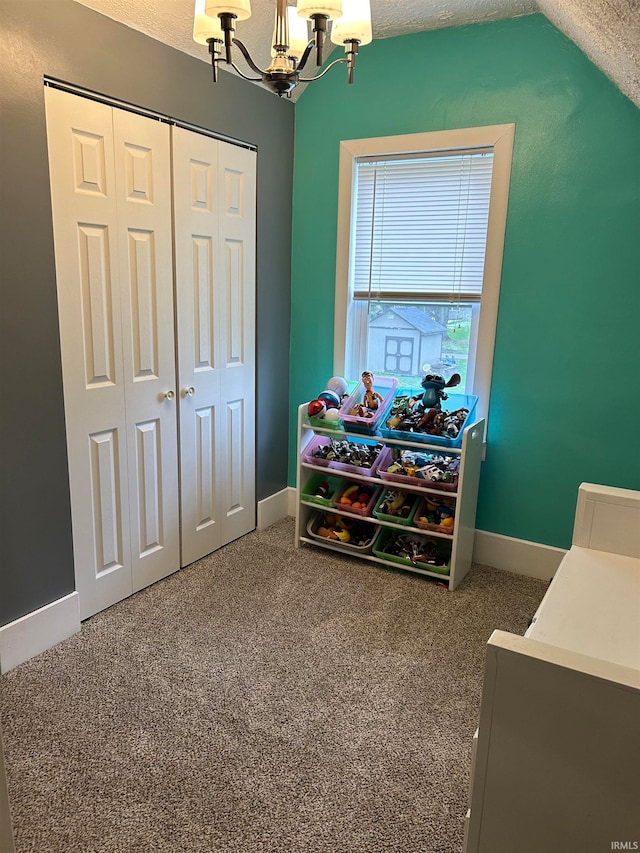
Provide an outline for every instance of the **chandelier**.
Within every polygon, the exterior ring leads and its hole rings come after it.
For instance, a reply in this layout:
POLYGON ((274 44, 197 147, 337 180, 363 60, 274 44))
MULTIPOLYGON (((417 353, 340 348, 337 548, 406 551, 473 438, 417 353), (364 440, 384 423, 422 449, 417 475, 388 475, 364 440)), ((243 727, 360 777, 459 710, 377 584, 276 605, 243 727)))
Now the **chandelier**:
POLYGON ((200 44, 208 44, 212 63, 214 83, 218 78, 218 64, 223 61, 244 79, 265 84, 279 96, 288 96, 299 83, 313 82, 321 78, 336 64, 346 63, 348 72, 348 83, 352 84, 358 47, 372 41, 370 0, 298 0, 297 6, 289 6, 286 0, 276 0, 275 25, 270 65, 262 70, 254 61, 242 41, 235 37, 235 22, 248 19, 251 14, 250 0, 196 0, 195 7, 193 39, 200 44), (331 29, 331 42, 345 47, 345 56, 335 60, 316 76, 304 77, 300 76, 314 50, 318 67, 322 65, 324 44, 329 20, 333 21, 331 29), (233 62, 232 47, 237 48, 256 77, 245 74, 233 62), (308 20, 312 25, 313 37, 308 35, 308 20))

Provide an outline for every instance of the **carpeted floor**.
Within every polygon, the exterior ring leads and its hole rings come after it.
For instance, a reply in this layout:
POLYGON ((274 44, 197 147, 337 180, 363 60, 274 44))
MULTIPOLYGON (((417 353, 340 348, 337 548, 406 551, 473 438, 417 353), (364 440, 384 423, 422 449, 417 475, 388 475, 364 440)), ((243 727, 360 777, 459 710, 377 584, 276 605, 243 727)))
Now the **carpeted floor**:
POLYGON ((85 622, 80 634, 0 678, 0 703, 17 853, 355 853, 457 853, 461 850, 472 737, 478 721, 485 644, 494 627, 522 633, 546 590, 544 582, 477 566, 453 594, 430 580, 306 546, 295 551, 291 518, 248 536, 85 622))

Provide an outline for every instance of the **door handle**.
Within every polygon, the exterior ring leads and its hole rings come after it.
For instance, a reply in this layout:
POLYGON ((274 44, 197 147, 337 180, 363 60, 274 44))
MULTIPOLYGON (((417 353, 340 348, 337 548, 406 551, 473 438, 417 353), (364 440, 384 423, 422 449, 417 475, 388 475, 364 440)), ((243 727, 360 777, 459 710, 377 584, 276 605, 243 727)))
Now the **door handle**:
POLYGON ((164 397, 169 400, 173 400, 175 396, 175 392, 173 390, 169 390, 164 393, 164 397))
POLYGON ((183 390, 183 394, 186 398, 188 396, 192 398, 195 394, 195 387, 191 386, 192 387, 186 388, 183 390))

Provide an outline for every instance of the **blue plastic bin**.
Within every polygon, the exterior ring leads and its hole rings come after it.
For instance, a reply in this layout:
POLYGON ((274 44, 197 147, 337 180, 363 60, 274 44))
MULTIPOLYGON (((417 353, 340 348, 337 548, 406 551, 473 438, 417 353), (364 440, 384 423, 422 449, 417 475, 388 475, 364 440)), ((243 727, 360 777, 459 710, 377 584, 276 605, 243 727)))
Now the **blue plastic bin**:
MULTIPOLYGON (((478 397, 474 395, 449 394, 447 399, 442 401, 441 407, 443 411, 454 411, 462 407, 467 408, 469 412, 459 432, 457 437, 432 435, 424 433, 386 428, 386 423, 390 415, 389 409, 380 428, 380 434, 386 438, 420 442, 428 444, 449 447, 458 447, 462 446, 463 431, 465 427, 474 422, 478 397)), ((422 397, 423 389, 399 389, 394 398, 403 396, 416 397, 422 397)))

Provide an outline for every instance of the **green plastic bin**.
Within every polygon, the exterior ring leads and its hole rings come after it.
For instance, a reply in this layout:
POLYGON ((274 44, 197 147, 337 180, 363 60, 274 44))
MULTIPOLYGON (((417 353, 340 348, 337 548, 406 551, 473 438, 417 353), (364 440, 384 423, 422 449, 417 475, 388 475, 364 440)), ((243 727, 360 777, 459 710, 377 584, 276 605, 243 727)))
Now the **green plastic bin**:
POLYGON ((334 499, 344 484, 344 480, 339 477, 330 476, 324 473, 319 473, 312 476, 303 487, 301 491, 301 500, 314 503, 327 507, 332 507, 334 499), (326 482, 329 486, 329 490, 326 496, 319 496, 314 494, 322 482, 326 482))
POLYGON ((373 515, 380 520, 388 521, 389 522, 406 526, 412 526, 417 507, 420 502, 420 496, 404 490, 400 487, 396 489, 392 488, 390 489, 386 488, 382 493, 373 510, 373 515), (408 516, 404 517, 388 514, 380 510, 381 505, 390 491, 398 491, 403 492, 410 497, 413 495, 413 504, 408 516))
POLYGON ((451 544, 446 540, 435 540, 431 537, 425 536, 420 534, 406 533, 388 528, 383 528, 373 544, 373 554, 383 560, 388 562, 395 563, 406 568, 417 568, 445 576, 450 575, 451 549, 451 544), (418 540, 428 540, 435 543, 440 549, 447 548, 448 552, 448 557, 446 565, 436 566, 428 563, 416 562, 412 562, 409 558, 405 558, 384 552, 383 549, 391 537, 401 536, 407 535, 418 540))

